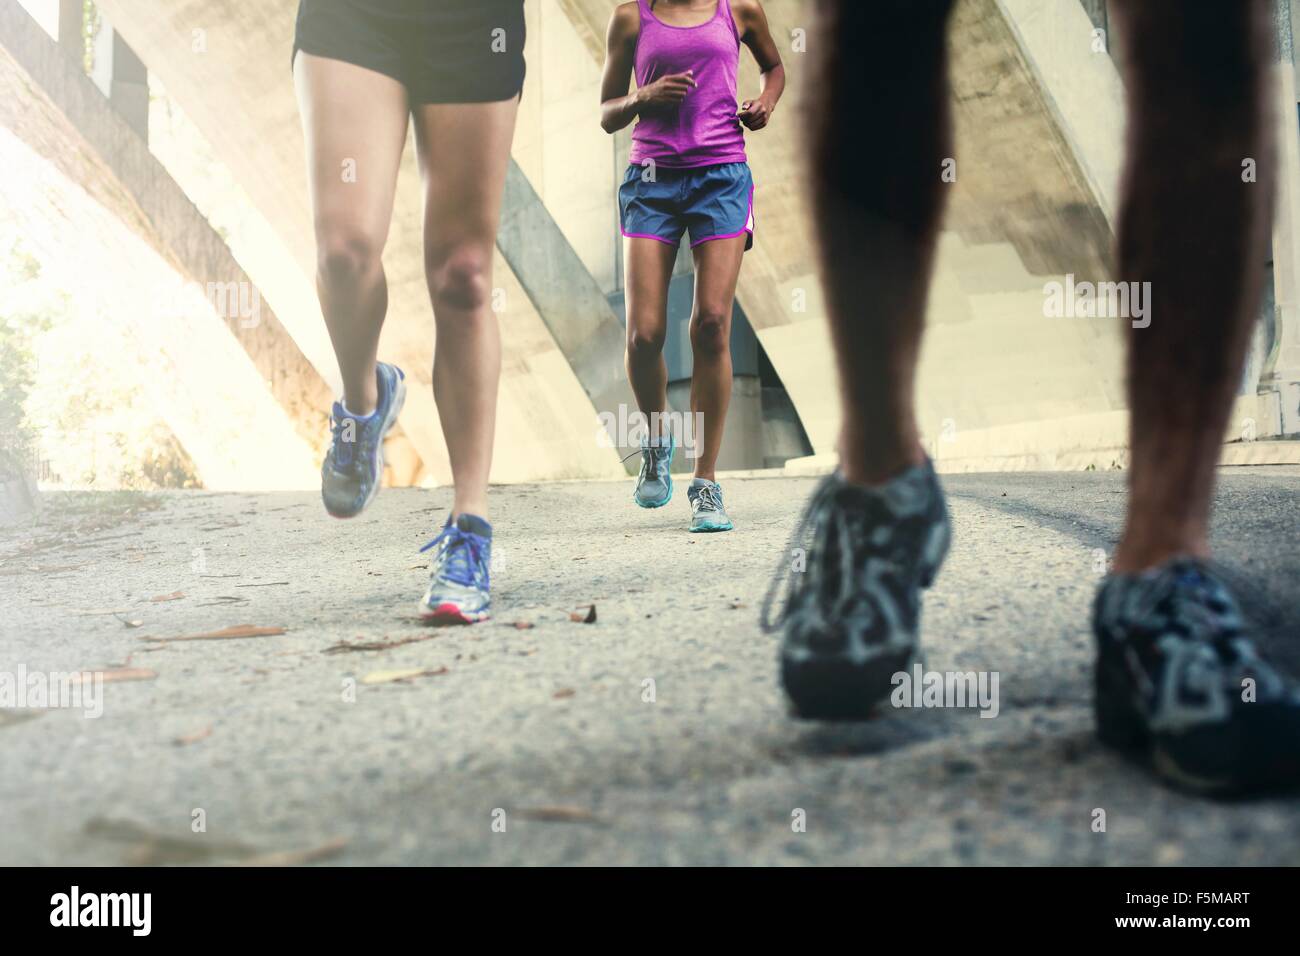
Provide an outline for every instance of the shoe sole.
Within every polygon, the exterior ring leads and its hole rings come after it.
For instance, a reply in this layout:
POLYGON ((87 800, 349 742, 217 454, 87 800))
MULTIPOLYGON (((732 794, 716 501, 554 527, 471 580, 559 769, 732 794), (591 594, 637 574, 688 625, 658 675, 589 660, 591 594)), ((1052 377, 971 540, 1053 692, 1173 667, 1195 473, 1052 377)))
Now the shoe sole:
POLYGON ((901 672, 910 672, 919 655, 914 648, 905 652, 883 655, 859 664, 848 665, 840 658, 813 659, 796 664, 785 658, 781 662, 781 679, 789 701, 791 716, 797 719, 827 722, 861 722, 877 715, 880 704, 889 697, 894 688, 893 676, 901 672))
POLYGON ((444 603, 433 609, 421 606, 420 616, 423 622, 439 626, 458 626, 479 623, 490 619, 491 615, 490 611, 467 613, 452 603, 444 603))
POLYGON ((692 527, 687 529, 692 533, 717 533, 730 531, 734 530, 734 526, 730 521, 726 525, 713 527, 692 527))
POLYGON ((398 369, 398 385, 381 433, 380 440, 376 443, 375 462, 375 472, 376 478, 369 492, 356 512, 333 512, 326 503, 326 512, 335 519, 346 520, 358 516, 365 511, 377 496, 380 488, 384 464, 383 449, 384 439, 395 425, 404 405, 406 390, 404 378, 398 369))
POLYGON ((1221 740, 1204 740, 1198 744, 1189 744, 1190 735, 1182 735, 1183 749, 1194 755, 1198 751, 1220 759, 1228 752, 1236 759, 1228 768, 1198 768, 1189 756, 1178 757, 1147 727, 1145 721, 1123 690, 1112 690, 1099 672, 1094 682, 1094 711, 1098 741, 1132 761, 1146 767, 1174 788, 1201 796, 1214 797, 1231 797, 1291 788, 1300 782, 1300 767, 1294 763, 1286 768, 1261 767, 1240 756, 1244 748, 1225 743, 1221 740))

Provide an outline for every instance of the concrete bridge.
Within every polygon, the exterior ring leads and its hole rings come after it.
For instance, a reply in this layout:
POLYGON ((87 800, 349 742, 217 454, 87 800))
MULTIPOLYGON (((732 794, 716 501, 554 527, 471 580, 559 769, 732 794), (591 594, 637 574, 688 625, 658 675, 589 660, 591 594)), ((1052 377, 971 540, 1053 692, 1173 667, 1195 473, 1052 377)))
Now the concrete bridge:
MULTIPOLYGON (((335 375, 311 285, 315 262, 300 128, 288 66, 295 4, 232 0, 98 0, 99 42, 112 66, 96 93, 81 64, 80 2, 62 2, 61 41, 42 32, 14 0, 0 0, 0 78, 12 91, 0 120, 53 185, 89 194, 125 277, 133 273, 115 228, 144 241, 162 270, 121 294, 142 297, 167 276, 204 284, 244 283, 258 290, 265 307, 255 328, 213 310, 190 317, 195 332, 165 345, 176 366, 201 365, 220 353, 224 372, 243 384, 229 403, 160 392, 208 487, 310 485, 335 375), (222 209, 197 210, 190 200, 203 184, 141 135, 141 88, 147 77, 177 106, 244 201, 240 218, 259 243, 237 251, 211 224, 222 209), (238 429, 215 426, 254 420, 274 467, 254 478, 231 465, 248 454, 238 429)), ((958 161, 932 296, 920 385, 920 419, 935 456, 947 470, 1109 467, 1126 461, 1120 334, 1113 322, 1044 317, 1044 286, 1052 281, 1108 279, 1123 115, 1105 4, 1075 0, 960 0, 951 32, 958 161)), ((618 476, 618 451, 598 439, 597 415, 632 401, 622 377, 621 260, 614 196, 627 151, 627 136, 607 137, 595 122, 604 29, 615 0, 529 0, 529 65, 496 264, 505 350, 494 480, 505 482, 618 476)), ((837 422, 831 355, 813 257, 796 108, 804 88, 806 12, 799 0, 769 0, 765 5, 788 66, 790 90, 772 128, 748 139, 761 230, 740 278, 737 393, 724 467, 753 468, 794 459, 790 471, 829 465, 837 422)), ((1296 461, 1296 445, 1273 440, 1300 433, 1300 251, 1293 234, 1300 215, 1300 169, 1290 4, 1279 0, 1277 82, 1284 171, 1272 266, 1260 272, 1271 291, 1235 413, 1229 461, 1296 461)), ((423 275, 414 155, 406 156, 385 263, 392 290, 382 352, 405 367, 417 386, 428 386, 435 341, 423 275)), ((451 477, 430 390, 416 387, 389 451, 392 484, 445 483, 451 477)), ((5 205, 22 210, 21 189, 10 186, 5 205)), ((755 87, 755 68, 746 58, 742 85, 755 87)), ((689 284, 689 257, 681 257, 678 281, 689 284)))

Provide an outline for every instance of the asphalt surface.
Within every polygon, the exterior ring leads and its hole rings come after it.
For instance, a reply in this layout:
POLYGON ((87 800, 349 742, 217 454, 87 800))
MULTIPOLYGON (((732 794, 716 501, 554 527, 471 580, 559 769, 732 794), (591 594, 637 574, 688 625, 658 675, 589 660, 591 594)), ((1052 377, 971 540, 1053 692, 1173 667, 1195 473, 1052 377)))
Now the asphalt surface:
MULTIPOLYGON (((1092 739, 1088 605, 1123 515, 1122 474, 949 476, 956 546, 925 607, 927 667, 999 674, 999 716, 983 720, 974 709, 888 709, 866 724, 829 726, 791 720, 775 682, 775 641, 758 628, 758 608, 814 480, 773 478, 724 481, 735 533, 689 536, 684 493, 659 512, 634 508, 626 482, 496 488, 496 620, 473 628, 430 630, 414 612, 427 572, 418 549, 443 522, 449 491, 386 490, 361 520, 327 519, 315 494, 50 495, 39 521, 0 532, 0 673, 108 670, 125 678, 104 684, 100 718, 73 708, 0 710, 0 864, 303 862, 405 864, 1288 864, 1300 859, 1300 796, 1221 803, 1167 790, 1092 739), (286 632, 238 639, 173 640, 245 624, 286 632)), ((1223 475, 1214 541, 1262 629, 1261 642, 1295 672, 1300 666, 1295 596, 1300 578, 1300 476, 1295 469, 1257 469, 1223 475)))

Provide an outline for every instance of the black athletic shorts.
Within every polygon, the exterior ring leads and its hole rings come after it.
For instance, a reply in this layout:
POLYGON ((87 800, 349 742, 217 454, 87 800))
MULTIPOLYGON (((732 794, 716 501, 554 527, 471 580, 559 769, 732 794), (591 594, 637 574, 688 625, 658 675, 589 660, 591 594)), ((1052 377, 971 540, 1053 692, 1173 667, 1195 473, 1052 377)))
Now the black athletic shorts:
POLYGON ((524 78, 525 19, 522 0, 300 0, 293 50, 352 63, 392 77, 406 86, 412 104, 499 102, 520 95, 524 78))

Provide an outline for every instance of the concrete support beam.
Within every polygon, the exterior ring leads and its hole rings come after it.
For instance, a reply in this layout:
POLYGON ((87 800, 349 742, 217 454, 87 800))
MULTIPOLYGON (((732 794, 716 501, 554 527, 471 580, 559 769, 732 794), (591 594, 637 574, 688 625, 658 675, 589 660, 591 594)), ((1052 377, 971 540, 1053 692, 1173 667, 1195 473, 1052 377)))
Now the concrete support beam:
POLYGON ((1300 118, 1297 107, 1294 6, 1286 0, 1277 3, 1278 58, 1276 67, 1278 164, 1277 202, 1273 239, 1274 308, 1271 340, 1259 381, 1259 393, 1275 398, 1276 417, 1260 423, 1259 438, 1271 435, 1300 435, 1300 118))
MULTIPOLYGON (((331 393, 281 325, 269 305, 259 300, 256 316, 242 314, 230 299, 252 301, 255 287, 230 254, 228 248, 149 151, 147 145, 83 72, 80 59, 68 56, 66 47, 54 41, 15 3, 0 5, 0 73, 6 94, 0 98, 0 122, 143 241, 174 270, 175 281, 196 283, 204 290, 220 291, 226 305, 217 316, 237 341, 268 392, 266 401, 277 404, 310 454, 318 453, 326 433, 324 414, 331 393)), ((122 304, 125 311, 139 315, 176 302, 167 288, 147 290, 122 304)))

